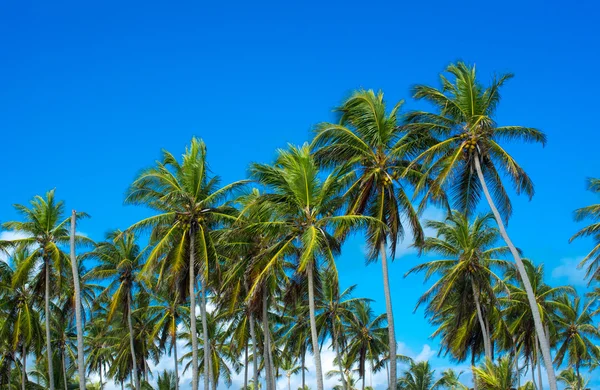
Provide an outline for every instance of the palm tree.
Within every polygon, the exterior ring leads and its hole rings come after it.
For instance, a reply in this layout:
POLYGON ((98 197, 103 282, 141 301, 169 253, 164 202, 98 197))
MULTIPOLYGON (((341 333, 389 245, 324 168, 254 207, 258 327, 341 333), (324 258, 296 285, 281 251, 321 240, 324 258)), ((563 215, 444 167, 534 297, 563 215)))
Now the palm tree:
MULTIPOLYGON (((55 200, 54 189, 47 192, 45 197, 35 196, 31 202, 29 207, 19 204, 14 205, 17 212, 23 217, 24 221, 13 221, 7 222, 2 225, 4 229, 14 231, 24 236, 10 241, 0 241, 0 250, 6 250, 11 247, 29 247, 31 251, 28 258, 23 261, 22 268, 28 270, 41 259, 42 265, 40 272, 42 277, 37 277, 35 289, 39 291, 44 287, 44 309, 46 336, 46 345, 48 380, 49 389, 54 390, 54 371, 52 357, 50 314, 51 286, 58 290, 62 284, 64 264, 70 260, 61 247, 70 243, 69 225, 70 219, 64 217, 64 202, 55 200)), ((76 244, 91 241, 85 237, 76 235, 74 239, 76 244)), ((76 213, 77 218, 87 217, 85 213, 76 213)))
POLYGON ((344 216, 334 215, 342 205, 342 198, 338 195, 351 177, 343 168, 335 169, 323 179, 310 153, 309 145, 299 147, 290 146, 288 150, 279 150, 274 166, 254 163, 250 169, 251 177, 272 191, 264 195, 263 202, 276 211, 277 217, 274 221, 259 223, 256 227, 257 234, 273 226, 284 230, 279 242, 266 249, 268 261, 254 282, 249 294, 253 295, 274 266, 279 265, 282 258, 291 256, 295 262, 295 272, 306 276, 308 287, 309 314, 316 371, 317 389, 323 390, 323 379, 316 322, 315 305, 315 274, 318 274, 318 261, 323 260, 331 264, 340 250, 340 243, 332 234, 332 229, 337 227, 350 228, 366 222, 369 218, 356 216, 344 216))
POLYGON ((477 317, 484 344, 486 358, 491 359, 493 355, 490 324, 489 319, 483 314, 491 312, 491 307, 483 308, 480 297, 485 296, 493 303, 494 299, 493 284, 502 284, 502 278, 495 273, 492 268, 508 268, 507 261, 498 258, 508 252, 508 247, 495 247, 498 237, 498 230, 489 226, 492 215, 477 216, 470 224, 467 214, 455 212, 445 221, 427 221, 427 227, 436 230, 436 237, 427 237, 421 247, 424 253, 434 253, 443 257, 443 259, 428 262, 412 268, 408 273, 426 271, 425 281, 435 274, 440 274, 440 279, 418 300, 417 307, 423 303, 429 303, 427 311, 431 313, 440 313, 448 304, 459 284, 464 283, 472 290, 465 302, 472 298, 475 305, 477 317))
POLYGON ((438 379, 437 382, 434 378, 435 371, 431 369, 430 365, 426 360, 421 362, 415 362, 411 363, 409 369, 405 371, 398 380, 396 388, 398 390, 434 390, 441 389, 445 384, 444 378, 438 379))
POLYGON ((462 371, 458 373, 451 369, 448 369, 442 372, 441 380, 444 382, 444 386, 449 390, 469 390, 469 388, 460 382, 460 376, 462 375, 462 371))
MULTIPOLYGON (((156 244, 148 256, 144 271, 148 275, 154 270, 158 262, 162 261, 159 283, 165 273, 180 275, 187 265, 190 306, 190 318, 192 349, 192 390, 198 390, 198 344, 196 328, 195 303, 196 269, 199 265, 201 272, 201 299, 200 306, 204 343, 208 343, 208 326, 206 322, 206 296, 209 280, 209 273, 215 265, 216 257, 211 231, 220 227, 224 222, 235 221, 235 210, 227 200, 234 191, 245 182, 236 182, 219 188, 220 179, 216 176, 211 177, 208 170, 205 143, 197 138, 192 138, 191 144, 186 150, 181 163, 168 151, 163 151, 163 160, 141 173, 128 190, 126 202, 132 204, 142 204, 160 213, 145 219, 131 226, 129 230, 141 230, 153 227, 153 234, 156 244), (185 254, 190 257, 186 265, 185 254), (198 254, 200 263, 195 260, 198 254)), ((205 390, 209 390, 210 373, 205 371, 204 382, 205 390)), ((205 361, 210 358, 206 354, 205 361)))
POLYGON ((88 322, 86 331, 87 361, 88 373, 95 372, 99 373, 99 386, 100 390, 104 388, 103 370, 106 374, 105 367, 111 363, 112 359, 110 345, 116 342, 115 338, 108 333, 106 328, 106 324, 103 318, 99 318, 92 322, 88 322))
POLYGON ((288 390, 291 390, 291 377, 301 372, 302 368, 298 363, 296 358, 286 354, 282 360, 280 367, 285 373, 287 380, 288 386, 288 390))
POLYGON ((163 373, 158 375, 157 382, 157 390, 177 390, 178 386, 178 379, 177 374, 172 371, 165 370, 163 373))
POLYGON ((135 345, 134 341, 135 337, 132 320, 132 301, 134 292, 140 287, 138 280, 140 271, 144 263, 144 252, 140 250, 135 234, 131 232, 122 232, 118 230, 107 234, 106 241, 99 243, 93 251, 86 253, 85 258, 95 259, 99 263, 91 272, 93 277, 102 280, 109 280, 108 284, 100 294, 98 300, 106 300, 110 302, 106 320, 110 322, 118 309, 123 313, 128 325, 131 358, 134 363, 134 376, 136 389, 140 390, 140 382, 135 365, 136 359, 135 345))
MULTIPOLYGON (((506 284, 508 291, 499 300, 503 308, 503 316, 506 326, 508 344, 515 344, 516 348, 521 352, 525 359, 531 363, 533 377, 535 365, 538 369, 538 385, 542 386, 540 355, 538 340, 536 336, 534 322, 528 302, 527 296, 520 278, 515 269, 510 269, 506 275, 507 280, 514 282, 506 284)), ((575 290, 569 286, 562 286, 552 287, 544 283, 544 270, 543 265, 536 266, 529 260, 523 259, 527 274, 532 286, 543 324, 549 337, 555 333, 556 315, 563 306, 562 302, 557 299, 564 294, 575 294, 575 290)))
POLYGON ((562 382, 565 386, 564 390, 591 390, 587 386, 590 380, 587 380, 583 377, 575 372, 571 367, 560 372, 557 378, 558 382, 562 382))
POLYGON ((497 364, 488 359, 484 363, 482 366, 473 368, 475 375, 475 380, 480 390, 513 390, 517 381, 517 375, 514 369, 514 365, 508 355, 499 360, 497 364))
POLYGON ((354 362, 358 361, 358 373, 362 381, 362 389, 365 390, 366 366, 367 362, 370 362, 371 370, 373 370, 373 361, 378 357, 388 352, 387 335, 386 314, 375 316, 372 309, 367 301, 361 300, 353 301, 353 306, 345 328, 345 333, 348 340, 348 344, 346 348, 349 359, 354 362))
MULTIPOLYGON (((587 265, 586 276, 591 281, 600 277, 600 204, 594 204, 575 210, 574 215, 576 221, 582 221, 588 219, 593 220, 593 223, 580 230, 575 235, 571 237, 570 242, 578 238, 593 236, 595 243, 593 249, 584 257, 579 266, 582 267, 587 265)), ((588 190, 596 194, 600 194, 600 179, 594 178, 589 178, 587 181, 588 190)))
POLYGON ((500 89, 513 74, 507 74, 493 80, 492 84, 486 88, 477 80, 475 68, 459 62, 446 67, 447 72, 455 79, 451 81, 442 75, 442 90, 420 84, 414 88, 414 97, 419 100, 423 99, 433 104, 437 109, 437 113, 414 111, 407 116, 407 129, 422 136, 430 145, 413 162, 427 166, 424 178, 431 178, 434 184, 427 183, 425 179, 417 187, 418 191, 429 185, 431 197, 446 187, 454 196, 455 203, 462 212, 473 213, 483 193, 494 215, 502 236, 515 260, 517 268, 522 278, 534 319, 536 331, 547 370, 551 390, 557 389, 550 350, 532 289, 519 253, 507 234, 504 223, 510 216, 512 208, 510 200, 501 179, 500 170, 513 182, 517 195, 524 191, 530 198, 535 194, 532 181, 511 155, 500 146, 499 140, 515 140, 545 144, 546 138, 542 132, 533 128, 517 126, 497 126, 493 116, 500 101, 500 89))
POLYGON ((83 323, 81 299, 81 294, 79 272, 79 268, 75 251, 76 223, 77 214, 75 210, 72 210, 70 225, 70 259, 72 271, 73 284, 74 288, 76 326, 77 334, 77 347, 79 382, 79 386, 80 390, 85 390, 86 386, 85 375, 85 362, 83 336, 83 323))
POLYGON ((371 90, 367 91, 361 90, 355 92, 338 110, 341 116, 339 124, 323 123, 319 125, 312 146, 315 150, 315 160, 324 167, 350 165, 357 173, 345 195, 349 202, 347 215, 361 214, 367 215, 380 221, 382 225, 371 225, 366 234, 370 252, 368 258, 369 263, 381 257, 383 283, 385 295, 390 357, 390 387, 396 383, 396 340, 388 271, 387 252, 389 246, 392 259, 395 255, 397 244, 404 236, 405 228, 402 223, 402 216, 406 217, 408 227, 413 234, 415 242, 421 242, 423 234, 417 213, 406 191, 406 183, 415 181, 419 177, 418 170, 413 170, 405 176, 405 180, 400 181, 399 175, 407 166, 413 147, 413 138, 405 136, 398 124, 398 112, 403 102, 398 102, 388 114, 382 91, 376 94, 371 90))
POLYGON ((20 248, 12 255, 12 261, 19 273, 15 271, 6 263, 0 261, 0 312, 2 316, 0 323, 0 339, 7 341, 7 350, 15 351, 20 347, 21 361, 21 389, 25 390, 27 385, 27 355, 32 349, 39 350, 38 343, 42 336, 42 330, 34 293, 29 283, 34 270, 32 268, 26 269, 22 268, 22 264, 31 256, 26 248, 20 248))
POLYGON ((559 308, 559 315, 554 319, 557 329, 557 340, 559 340, 555 359, 555 363, 559 366, 563 363, 565 356, 568 355, 568 363, 570 367, 574 367, 576 375, 580 376, 580 367, 589 364, 595 359, 600 359, 600 348, 594 344, 594 340, 600 339, 600 331, 594 324, 589 308, 590 303, 582 303, 580 297, 576 296, 572 300, 565 294, 557 299, 561 304, 559 308))

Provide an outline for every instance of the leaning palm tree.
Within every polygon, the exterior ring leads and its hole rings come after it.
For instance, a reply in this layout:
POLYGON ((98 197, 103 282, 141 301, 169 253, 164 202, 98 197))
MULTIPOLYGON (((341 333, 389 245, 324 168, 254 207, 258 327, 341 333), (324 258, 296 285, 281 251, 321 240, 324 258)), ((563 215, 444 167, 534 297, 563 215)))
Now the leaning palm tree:
POLYGON ((367 215, 382 222, 380 225, 371 225, 366 234, 369 247, 368 263, 381 257, 383 283, 386 305, 390 358, 390 388, 396 381, 396 340, 388 271, 387 251, 390 250, 392 260, 395 255, 397 244, 404 236, 403 216, 417 243, 424 237, 417 213, 407 192, 406 183, 419 176, 416 168, 401 181, 399 175, 409 164, 413 147, 413 138, 405 136, 398 124, 399 110, 403 102, 398 102, 388 114, 382 91, 376 94, 371 90, 367 91, 361 90, 354 93, 338 110, 341 116, 339 124, 325 123, 318 125, 317 132, 312 144, 316 160, 321 166, 329 167, 349 164, 357 173, 345 195, 349 202, 348 215, 360 214, 367 215))
MULTIPOLYGON (((36 276, 35 289, 39 292, 44 291, 44 314, 45 320, 48 385, 50 390, 54 390, 54 376, 53 357, 51 341, 51 310, 50 306, 51 294, 56 292, 61 288, 65 264, 69 263, 69 258, 61 248, 69 244, 70 240, 69 226, 70 218, 64 218, 64 202, 55 200, 54 189, 46 193, 45 198, 41 196, 35 196, 28 206, 18 204, 14 205, 17 212, 23 217, 24 221, 13 221, 7 222, 2 225, 4 229, 11 230, 23 237, 8 241, 0 241, 0 250, 7 250, 11 247, 30 247, 29 257, 23 261, 22 268, 28 270, 41 260, 40 274, 36 276)), ((86 237, 75 235, 75 243, 90 242, 86 237)), ((77 213, 77 217, 85 217, 86 213, 77 213)))
MULTIPOLYGON (((163 158, 153 167, 142 172, 129 188, 126 203, 144 205, 159 213, 130 226, 130 230, 153 229, 154 248, 148 255, 144 273, 150 274, 161 262, 159 284, 166 275, 177 275, 183 280, 182 272, 187 268, 188 296, 190 300, 190 318, 192 349, 192 390, 198 390, 198 346, 195 311, 196 305, 196 271, 199 267, 201 274, 201 300, 200 305, 204 342, 208 343, 208 325, 206 321, 206 297, 210 272, 217 264, 212 232, 228 221, 235 220, 235 209, 229 204, 229 197, 235 189, 241 186, 244 182, 236 182, 219 188, 220 179, 216 176, 210 176, 206 155, 206 146, 203 141, 193 137, 191 142, 180 162, 168 151, 163 151, 163 158)), ((206 371, 204 377, 204 389, 209 390, 210 373, 206 371)), ((203 359, 208 360, 208 348, 203 359)))
MULTIPOLYGON (((570 242, 578 238, 593 236, 595 241, 594 246, 590 252, 584 257, 579 266, 582 267, 587 265, 585 276, 592 282, 592 280, 600 278, 600 204, 595 204, 577 209, 574 214, 576 221, 582 221, 588 219, 593 220, 593 223, 580 230, 570 240, 570 242)), ((588 189, 596 194, 600 194, 600 179, 594 178, 590 178, 587 183, 588 189)))
POLYGON ((295 272, 305 276, 308 284, 308 297, 310 322, 316 373, 317 389, 323 390, 323 376, 320 355, 320 350, 315 311, 315 279, 318 274, 319 260, 333 265, 335 255, 340 252, 340 242, 331 234, 336 227, 352 228, 371 220, 372 218, 356 216, 343 216, 335 214, 343 204, 340 192, 353 176, 342 168, 337 168, 322 179, 318 168, 310 152, 309 145, 299 147, 290 146, 288 150, 279 150, 275 163, 271 165, 254 163, 250 168, 251 177, 266 187, 268 192, 263 197, 263 202, 276 211, 277 218, 272 221, 258 223, 256 227, 256 235, 273 227, 283 230, 280 240, 266 250, 268 260, 261 273, 256 277, 248 295, 253 296, 262 284, 263 278, 271 272, 274 265, 279 265, 281 257, 289 257, 294 263, 295 272))
POLYGON ((593 342, 600 337, 600 331, 594 324, 589 308, 590 303, 583 303, 580 297, 575 296, 573 300, 566 294, 557 299, 562 304, 559 309, 559 314, 555 320, 557 331, 557 338, 558 342, 555 362, 558 366, 562 365, 565 358, 568 354, 568 362, 569 366, 574 368, 577 376, 580 376, 580 367, 588 365, 593 361, 600 359, 600 348, 593 342))
POLYGON ((512 181, 517 194, 523 192, 531 198, 535 192, 532 181, 511 155, 500 145, 500 141, 513 140, 545 144, 546 138, 542 132, 533 128, 518 126, 498 126, 493 118, 500 100, 500 89, 513 74, 507 74, 493 80, 489 87, 484 87, 476 77, 475 67, 459 62, 446 67, 453 80, 441 76, 442 90, 420 84, 414 88, 414 98, 432 103, 436 108, 436 112, 416 111, 408 114, 406 128, 415 134, 421 136, 430 144, 414 161, 414 165, 421 164, 426 167, 424 178, 418 186, 417 191, 429 187, 428 196, 434 196, 443 189, 449 190, 458 209, 468 213, 474 212, 483 192, 497 222, 501 235, 508 246, 522 278, 534 318, 536 331, 547 371, 551 390, 556 390, 556 380, 549 346, 535 301, 534 295, 518 250, 511 241, 505 228, 505 223, 511 215, 512 207, 501 177, 501 172, 512 181), (434 184, 427 183, 426 179, 431 179, 434 184))
POLYGON ((495 302, 494 285, 503 284, 502 278, 495 273, 493 269, 507 269, 510 265, 500 257, 508 252, 508 248, 495 246, 499 237, 497 229, 490 226, 491 214, 475 217, 471 223, 467 215, 456 211, 444 221, 427 221, 427 227, 436 230, 436 237, 427 237, 420 248, 425 253, 435 253, 444 259, 431 261, 412 268, 408 273, 426 271, 425 281, 437 274, 441 276, 418 301, 417 307, 423 303, 428 303, 427 312, 434 313, 439 313, 445 308, 453 296, 452 292, 457 290, 458 284, 465 283, 471 290, 470 298, 474 301, 478 321, 484 344, 486 358, 491 359, 493 355, 490 322, 486 315, 492 311, 491 307, 484 307, 481 301, 483 296, 488 297, 488 301, 495 302))
MULTIPOLYGON (((132 361, 136 363, 135 338, 132 320, 132 302, 134 293, 140 288, 138 275, 144 263, 144 252, 140 250, 135 234, 131 232, 124 233, 118 230, 107 234, 107 241, 99 243, 94 250, 85 254, 84 258, 96 260, 99 264, 91 271, 92 277, 101 280, 109 280, 108 284, 100 294, 97 300, 110 302, 106 320, 110 322, 117 311, 123 312, 128 325, 130 349, 132 361)), ((134 374, 136 390, 140 390, 140 380, 134 365, 134 374)))

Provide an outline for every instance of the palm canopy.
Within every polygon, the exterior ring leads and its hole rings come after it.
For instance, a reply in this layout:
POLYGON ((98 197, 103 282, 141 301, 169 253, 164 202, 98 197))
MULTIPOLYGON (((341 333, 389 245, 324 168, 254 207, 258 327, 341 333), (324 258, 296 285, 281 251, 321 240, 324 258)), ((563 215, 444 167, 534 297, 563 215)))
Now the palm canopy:
POLYGON ((420 362, 415 362, 411 363, 409 369, 402 374, 398 380, 396 390, 436 390, 441 389, 446 385, 445 378, 443 378, 436 380, 434 376, 435 372, 427 361, 420 362))
POLYGON ((494 78, 489 86, 485 86, 476 78, 476 67, 460 62, 447 66, 446 70, 450 78, 440 74, 442 87, 440 89, 424 85, 414 86, 413 94, 416 99, 427 101, 435 107, 436 112, 420 111, 410 112, 406 118, 406 129, 425 138, 429 146, 416 157, 413 164, 422 163, 426 168, 425 174, 416 188, 420 191, 429 186, 428 196, 436 196, 440 190, 446 188, 453 199, 455 207, 464 212, 473 212, 481 198, 482 186, 476 174, 475 160, 479 159, 483 175, 502 216, 506 221, 510 217, 512 209, 511 203, 501 179, 502 175, 508 176, 518 194, 523 192, 532 198, 535 188, 530 178, 518 163, 500 144, 504 141, 536 142, 545 145, 546 136, 539 129, 519 126, 498 126, 495 120, 496 109, 501 99, 500 91, 506 81, 512 78, 513 74, 505 74, 494 78), (434 185, 430 185, 425 181, 426 177, 434 181, 434 185))
MULTIPOLYGON (((576 221, 591 220, 594 222, 580 230, 570 238, 571 242, 578 238, 587 237, 592 236, 595 242, 594 246, 590 252, 584 257, 579 266, 582 267, 587 265, 585 278, 589 278, 590 282, 595 279, 600 279, 600 204, 595 204, 584 207, 575 210, 574 215, 576 221)), ((600 195, 600 179, 594 178, 589 178, 587 185, 589 190, 594 193, 600 195)))
POLYGON ((370 250, 369 260, 373 260, 378 257, 382 242, 389 242, 393 258, 397 243, 404 236, 403 215, 413 233, 417 242, 424 238, 417 211, 413 206, 408 191, 411 183, 416 183, 421 176, 420 171, 414 166, 407 170, 411 158, 416 150, 416 139, 402 131, 399 125, 399 111, 403 102, 398 102, 388 113, 382 92, 358 90, 337 110, 340 115, 339 124, 327 123, 318 124, 312 146, 317 163, 322 166, 329 167, 348 165, 357 171, 344 195, 349 202, 348 214, 364 214, 381 221, 384 225, 371 225, 367 231, 368 243, 370 250), (400 172, 405 173, 404 181, 400 179, 400 172))

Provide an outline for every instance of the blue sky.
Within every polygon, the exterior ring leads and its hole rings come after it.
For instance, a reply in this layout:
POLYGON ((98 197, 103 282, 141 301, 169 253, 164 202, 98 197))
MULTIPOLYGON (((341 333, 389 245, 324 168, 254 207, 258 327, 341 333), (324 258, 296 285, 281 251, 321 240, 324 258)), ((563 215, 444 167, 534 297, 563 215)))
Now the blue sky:
MULTIPOLYGON (((154 163, 163 147, 179 155, 194 134, 207 142, 211 168, 227 182, 244 178, 250 161, 270 162, 277 147, 308 140, 314 123, 333 119, 332 109, 356 88, 382 89, 389 104, 405 98, 405 109, 421 107, 410 98, 409 87, 417 83, 437 84, 439 74, 449 62, 459 59, 476 64, 484 81, 495 72, 513 72, 517 76, 506 85, 497 118, 499 123, 531 126, 545 130, 549 140, 546 147, 513 145, 507 148, 530 174, 537 187, 533 201, 515 197, 509 232, 528 257, 545 264, 549 283, 577 282, 578 273, 573 265, 590 248, 590 242, 567 243, 579 226, 572 221, 572 209, 597 201, 584 188, 585 177, 600 176, 595 117, 600 65, 599 37, 595 17, 600 10, 592 1, 567 4, 558 1, 350 2, 176 2, 55 2, 5 1, 0 4, 0 116, 3 189, 0 193, 0 222, 15 218, 12 203, 23 203, 53 187, 70 207, 93 215, 79 228, 94 239, 101 239, 108 229, 127 227, 148 211, 122 204, 124 191, 140 169, 154 163)), ((390 270, 398 338, 415 354, 426 344, 438 348, 421 313, 411 314, 417 298, 424 288, 418 276, 402 279, 403 273, 421 260, 411 253, 401 254, 390 270)), ((361 239, 349 242, 338 264, 343 285, 359 284, 358 294, 376 299, 376 310, 385 310, 378 263, 365 267, 361 239)))

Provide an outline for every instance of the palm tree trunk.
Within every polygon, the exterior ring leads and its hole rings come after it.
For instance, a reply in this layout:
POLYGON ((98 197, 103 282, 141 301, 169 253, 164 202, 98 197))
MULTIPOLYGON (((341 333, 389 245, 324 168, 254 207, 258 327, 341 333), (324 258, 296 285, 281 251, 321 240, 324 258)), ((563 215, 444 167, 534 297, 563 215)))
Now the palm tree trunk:
POLYGON ((366 377, 365 373, 363 373, 362 382, 362 390, 365 390, 365 375, 366 377))
POLYGON ((535 360, 532 356, 531 363, 531 375, 532 383, 535 389, 542 390, 538 386, 536 382, 535 375, 535 360))
POLYGON ((541 369, 541 360, 539 354, 539 343, 536 339, 536 354, 537 362, 538 376, 538 380, 539 388, 542 389, 543 389, 543 385, 541 369))
POLYGON ((397 376, 396 371, 397 371, 396 356, 396 343, 393 310, 390 290, 388 268, 386 250, 386 245, 384 241, 381 241, 380 246, 380 251, 382 267, 382 273, 386 306, 386 310, 388 326, 389 348, 389 384, 388 388, 393 389, 396 387, 397 376))
POLYGON ((200 307, 201 311, 203 332, 204 358, 205 363, 204 366, 205 370, 204 381, 205 390, 209 390, 210 383, 214 381, 212 370, 210 367, 211 360, 210 353, 210 341, 208 331, 207 315, 206 306, 206 281, 201 281, 201 302, 200 307))
POLYGON ((174 359, 174 363, 175 381, 175 390, 179 390, 179 384, 178 363, 177 351, 176 336, 176 328, 175 326, 175 331, 172 336, 172 342, 174 359))
POLYGON ((485 322, 483 316, 480 303, 479 294, 479 290, 478 292, 475 285, 472 281, 471 284, 475 303, 476 307, 477 317, 481 328, 484 344, 485 354, 487 359, 492 360, 491 349, 491 344, 487 327, 485 322))
POLYGON ((516 336, 513 335, 512 339, 513 345, 513 350, 515 363, 515 367, 517 379, 517 388, 520 388, 520 373, 518 359, 518 353, 516 340, 516 336))
MULTIPOLYGON (((305 390, 305 371, 306 373, 305 365, 306 349, 306 345, 304 345, 302 349, 301 364, 302 376, 301 374, 302 380, 301 378, 302 384, 302 390, 305 390)), ((303 341, 304 344, 307 341, 303 341)))
POLYGON ((478 390, 477 376, 476 376, 474 368, 475 368, 475 355, 472 349, 471 352, 471 363, 473 382, 473 386, 474 390, 478 390))
POLYGON ((46 256, 44 256, 45 268, 45 317, 46 337, 46 341, 48 373, 48 381, 50 390, 54 390, 54 377, 52 355, 51 337, 50 320, 50 310, 49 306, 50 302, 50 267, 49 258, 46 256))
POLYGON ((316 324, 315 313, 314 281, 313 278, 313 264, 309 264, 307 267, 308 284, 309 302, 309 313, 311 329, 311 333, 315 366, 316 372, 317 390, 323 390, 324 388, 323 378, 320 354, 318 337, 316 324))
POLYGON ((132 360, 133 374, 135 381, 135 390, 140 390, 140 386, 139 379, 137 372, 136 356, 135 352, 134 341, 134 335, 132 323, 131 312, 131 291, 129 291, 127 295, 127 318, 129 331, 129 335, 130 349, 132 360))
POLYGON ((269 332, 268 315, 268 300, 266 286, 263 288, 262 307, 262 314, 263 336, 263 350, 264 358, 265 376, 266 390, 274 390, 273 376, 271 363, 269 354, 270 346, 270 337, 268 337, 269 332))
POLYGON ((248 386, 248 380, 249 366, 248 368, 249 353, 248 348, 249 350, 249 341, 247 338, 245 343, 244 362, 244 390, 247 390, 248 386))
POLYGON ((100 389, 103 390, 104 386, 103 387, 102 370, 102 365, 104 364, 101 364, 99 368, 99 377, 100 385, 100 389))
POLYGON ((543 325, 533 290, 521 258, 516 248, 510 239, 507 233, 501 217, 491 197, 485 181, 479 160, 479 154, 475 153, 474 159, 477 174, 487 201, 493 213, 499 228, 500 233, 510 250, 514 258, 526 292, 533 317, 537 336, 540 343, 540 347, 547 373, 550 390, 557 390, 556 378, 552 362, 549 343, 546 337, 543 325))
POLYGON ((81 308, 81 295, 79 275, 77 260, 75 252, 76 213, 76 211, 72 210, 71 220, 70 251, 70 256, 74 287, 75 301, 75 311, 77 334, 78 365, 79 381, 79 386, 80 390, 86 390, 85 373, 85 369, 83 333, 83 328, 81 308))
POLYGON ((340 352, 337 334, 337 332, 335 329, 335 324, 333 324, 332 331, 333 335, 335 352, 337 357, 338 363, 338 367, 340 371, 341 376, 342 386, 344 390, 348 390, 348 389, 345 378, 342 362, 342 357, 340 352))
POLYGON ((253 383, 256 390, 258 385, 258 364, 257 347, 257 343, 255 329, 255 324, 254 317, 253 313, 250 313, 250 331, 252 340, 253 356, 253 383))
POLYGON ((272 382, 273 390, 275 390, 277 386, 277 379, 276 379, 278 372, 278 368, 277 370, 274 363, 273 354, 273 348, 274 342, 271 335, 270 327, 268 327, 269 349, 269 362, 271 366, 272 380, 272 382))
MULTIPOLYGON (((198 345, 196 323, 196 317, 195 310, 196 306, 195 297, 195 277, 194 273, 195 269, 195 234, 193 230, 189 230, 190 248, 189 273, 189 286, 190 308, 190 331, 192 346, 192 390, 198 390, 198 345)), ((205 382, 205 390, 208 390, 208 384, 206 379, 205 382)))
POLYGON ((68 380, 66 370, 65 355, 65 351, 63 348, 61 355, 62 367, 63 379, 64 389, 67 390, 68 390, 68 380))
POLYGON ((288 376, 288 390, 291 390, 291 376, 288 372, 287 378, 288 376))
POLYGON ((21 376, 22 376, 21 380, 22 384, 22 390, 26 390, 27 377, 26 372, 26 357, 27 353, 26 350, 25 343, 23 343, 22 348, 22 371, 21 376))

